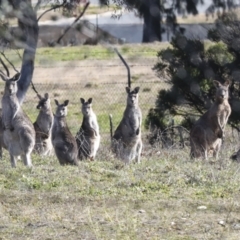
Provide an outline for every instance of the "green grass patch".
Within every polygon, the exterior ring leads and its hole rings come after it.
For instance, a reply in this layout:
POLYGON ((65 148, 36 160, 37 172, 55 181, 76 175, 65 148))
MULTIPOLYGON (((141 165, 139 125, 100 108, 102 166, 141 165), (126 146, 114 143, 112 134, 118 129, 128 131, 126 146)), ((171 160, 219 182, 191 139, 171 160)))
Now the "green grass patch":
POLYGON ((102 147, 98 156, 98 160, 94 162, 82 161, 78 167, 72 166, 60 166, 55 156, 43 158, 32 154, 34 168, 28 170, 19 160, 16 169, 11 168, 8 154, 4 151, 3 159, 0 163, 0 210, 3 215, 0 219, 1 235, 2 239, 10 239, 13 235, 21 239, 25 238, 34 239, 36 235, 42 239, 63 239, 67 237, 71 239, 190 239, 212 239, 207 236, 219 236, 219 239, 226 239, 237 240, 239 236, 239 207, 238 200, 240 196, 239 191, 238 164, 230 162, 227 158, 229 151, 222 151, 219 161, 214 162, 208 161, 190 161, 189 156, 189 149, 177 150, 160 149, 161 155, 154 154, 155 150, 147 150, 148 154, 143 154, 142 163, 126 166, 112 156, 108 148, 102 147), (221 225, 218 221, 223 221, 225 225, 221 225), (202 209, 198 206, 206 206, 202 209))

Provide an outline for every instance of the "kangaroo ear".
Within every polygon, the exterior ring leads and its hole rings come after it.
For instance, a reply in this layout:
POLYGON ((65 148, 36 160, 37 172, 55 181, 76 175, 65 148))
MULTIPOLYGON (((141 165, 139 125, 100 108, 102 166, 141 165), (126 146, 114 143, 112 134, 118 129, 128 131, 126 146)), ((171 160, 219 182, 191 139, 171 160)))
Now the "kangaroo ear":
POLYGON ((58 107, 59 105, 59 104, 58 100, 54 99, 55 102, 58 107))
POLYGON ((130 87, 126 87, 126 92, 129 94, 131 91, 130 87))
POLYGON ((67 106, 69 102, 69 100, 65 100, 64 103, 65 106, 67 106))
POLYGON ((44 96, 46 100, 47 99, 49 98, 49 94, 47 93, 46 92, 44 96))
POLYGON ((80 101, 83 105, 85 102, 86 101, 82 98, 80 98, 80 101))
POLYGON ((137 94, 139 92, 140 88, 141 87, 136 87, 134 90, 135 93, 137 94))
POLYGON ((3 81, 8 81, 10 79, 0 71, 0 75, 3 81))
POLYGON ((88 101, 89 104, 93 103, 92 102, 92 98, 89 98, 88 101))
POLYGON ((21 76, 21 74, 20 73, 16 73, 11 79, 11 81, 15 81, 15 82, 19 81, 19 80, 21 76))
POLYGON ((224 86, 229 87, 229 86, 231 82, 230 80, 226 80, 224 84, 224 86))
POLYGON ((220 87, 221 85, 221 83, 215 80, 213 82, 216 88, 220 87))

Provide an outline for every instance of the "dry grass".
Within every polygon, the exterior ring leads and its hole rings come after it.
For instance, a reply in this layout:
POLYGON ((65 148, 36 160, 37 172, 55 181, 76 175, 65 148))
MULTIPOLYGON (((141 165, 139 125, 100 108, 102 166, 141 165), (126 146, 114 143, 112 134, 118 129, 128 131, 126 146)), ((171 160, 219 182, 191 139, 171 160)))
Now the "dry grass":
MULTIPOLYGON (((126 69, 120 66, 105 67, 120 61, 113 56, 108 59, 96 60, 79 60, 76 64, 84 67, 74 67, 73 63, 57 61, 50 64, 56 64, 56 68, 48 68, 43 64, 35 69, 34 80, 39 93, 50 92, 52 98, 56 97, 61 100, 70 98, 68 122, 73 133, 80 127, 81 119, 79 97, 93 97, 93 107, 99 118, 102 140, 96 162, 81 162, 79 167, 68 166, 64 167, 60 166, 55 156, 44 158, 33 155, 34 169, 28 169, 19 161, 16 169, 11 169, 9 157, 6 150, 0 164, 0 239, 84 239, 88 240, 103 239, 129 240, 136 239, 196 240, 203 239, 221 239, 235 240, 239 239, 240 229, 239 205, 240 191, 239 164, 229 160, 229 156, 238 148, 238 136, 231 136, 231 130, 227 131, 225 144, 220 154, 219 160, 210 159, 206 161, 189 159, 189 147, 182 149, 174 148, 162 149, 157 146, 149 146, 147 142, 147 132, 143 127, 144 149, 141 163, 125 166, 110 153, 109 146, 108 114, 113 112, 115 127, 121 117, 125 105, 126 97, 124 89, 126 85, 126 69), (41 80, 49 85, 40 85, 41 80)), ((130 53, 124 52, 128 57, 128 62, 132 63, 133 85, 141 85, 140 104, 145 118, 149 108, 153 107, 159 89, 164 87, 161 80, 157 78, 149 65, 153 64, 156 58, 138 55, 134 58, 130 53), (151 89, 146 91, 142 89, 151 89)), ((23 106, 34 121, 37 113, 35 107, 37 99, 33 91, 29 90, 27 99, 23 106)), ((137 52, 141 53, 141 45, 137 52)))
POLYGON ((142 163, 125 166, 113 157, 107 148, 101 148, 97 162, 81 162, 79 167, 60 167, 55 157, 42 159, 33 155, 34 169, 26 169, 19 161, 17 169, 11 169, 8 155, 4 155, 0 170, 0 195, 1 199, 0 208, 0 227, 1 239, 122 239, 162 239, 173 240, 182 239, 186 240, 195 239, 222 239, 235 240, 239 239, 240 230, 239 205, 239 165, 230 161, 229 156, 233 146, 228 142, 222 152, 219 161, 204 161, 196 160, 192 162, 189 158, 189 149, 150 149, 146 155, 146 144, 142 163))

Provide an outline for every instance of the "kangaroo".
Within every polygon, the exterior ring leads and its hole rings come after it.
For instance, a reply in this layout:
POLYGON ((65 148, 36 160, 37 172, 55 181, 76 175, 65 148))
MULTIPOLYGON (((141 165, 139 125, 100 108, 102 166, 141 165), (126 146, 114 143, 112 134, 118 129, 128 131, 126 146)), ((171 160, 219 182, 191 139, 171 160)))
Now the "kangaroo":
MULTIPOLYGON (((127 105, 125 110, 121 121, 113 135, 111 130, 112 150, 118 158, 122 159, 126 164, 130 163, 133 159, 137 158, 137 162, 140 163, 142 149, 143 143, 142 145, 141 132, 142 114, 138 103, 138 99, 139 87, 137 87, 132 90, 128 87, 126 87, 127 97, 127 105)), ((112 126, 111 116, 110 114, 110 125, 112 126)))
POLYGON ((44 97, 38 94, 39 101, 37 107, 40 110, 36 120, 33 125, 36 133, 36 137, 34 151, 38 154, 44 156, 53 154, 52 153, 53 148, 51 140, 51 135, 53 123, 53 115, 50 102, 49 94, 45 93, 44 97))
POLYGON ((77 144, 75 139, 71 133, 69 129, 66 121, 67 111, 67 106, 69 102, 69 100, 65 100, 63 104, 59 104, 59 103, 55 98, 55 102, 57 106, 56 110, 56 114, 54 116, 54 121, 52 131, 52 142, 55 152, 60 164, 63 165, 69 164, 74 165, 78 165, 77 157, 78 153, 77 144))
POLYGON ((7 151, 7 148, 3 140, 3 130, 2 115, 2 109, 0 109, 0 159, 2 159, 2 152, 4 147, 7 151))
POLYGON ((32 165, 31 156, 35 143, 35 133, 34 128, 32 123, 28 117, 22 109, 16 95, 18 89, 17 82, 20 78, 20 74, 18 72, 14 77, 10 78, 0 73, 2 80, 5 81, 5 87, 3 96, 2 101, 2 116, 3 136, 3 140, 10 155, 11 165, 12 167, 16 167, 16 157, 21 156, 26 166, 31 167, 32 165))
POLYGON ((207 159, 210 150, 214 151, 213 152, 213 156, 217 159, 222 143, 222 139, 224 136, 224 131, 229 117, 231 113, 231 108, 228 101, 228 96, 229 81, 226 81, 223 85, 219 82, 214 80, 213 82, 216 88, 215 101, 208 111, 204 113, 194 125, 190 132, 190 142, 191 150, 190 154, 191 158, 197 158, 201 157, 207 159))
POLYGON ((96 116, 92 109, 92 98, 89 98, 87 102, 82 98, 80 98, 80 99, 82 106, 81 110, 83 115, 83 119, 81 127, 76 136, 76 139, 78 147, 78 158, 81 160, 89 158, 90 160, 94 160, 96 156, 96 154, 100 144, 100 140, 99 127, 96 116))

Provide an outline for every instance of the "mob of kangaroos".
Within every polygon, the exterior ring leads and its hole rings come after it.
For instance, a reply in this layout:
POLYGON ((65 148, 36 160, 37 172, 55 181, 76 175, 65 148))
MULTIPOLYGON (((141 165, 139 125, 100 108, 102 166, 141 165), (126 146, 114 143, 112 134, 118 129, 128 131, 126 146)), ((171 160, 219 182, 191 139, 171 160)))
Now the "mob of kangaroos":
POLYGON ((191 150, 190 154, 192 158, 197 158, 201 157, 207 159, 210 150, 214 151, 213 152, 213 156, 217 159, 222 143, 222 139, 224 136, 224 131, 229 117, 231 113, 231 108, 228 101, 229 94, 228 96, 229 81, 227 81, 223 84, 217 81, 213 81, 214 85, 215 85, 216 89, 215 101, 208 111, 202 115, 199 119, 194 125, 190 133, 190 140, 191 150))
POLYGON ((94 160, 98 149, 100 144, 100 140, 99 127, 96 116, 92 109, 92 98, 89 98, 87 102, 82 98, 80 98, 80 99, 82 106, 81 110, 83 115, 83 119, 81 127, 76 136, 77 146, 78 144, 78 158, 81 160, 89 158, 90 160, 94 160))
MULTIPOLYGON (((117 157, 121 159, 127 164, 136 158, 138 163, 140 163, 140 159, 142 150, 142 145, 143 147, 141 136, 141 132, 142 114, 138 102, 139 91, 140 87, 137 87, 132 90, 128 87, 126 87, 127 97, 127 105, 123 115, 123 117, 120 123, 112 136, 112 127, 111 128, 112 151, 116 154, 117 157)), ((110 125, 112 126, 112 121, 110 115, 110 125)))
POLYGON ((5 81, 5 87, 3 96, 2 101, 2 116, 3 136, 3 140, 10 155, 11 163, 11 167, 16 167, 16 159, 19 155, 23 160, 25 165, 31 167, 32 165, 31 156, 35 143, 35 131, 32 123, 28 117, 23 111, 21 107, 16 94, 18 89, 17 82, 20 78, 20 74, 18 72, 14 77, 10 78, 4 75, 0 71, 0 75, 3 81, 5 81))
POLYGON ((78 155, 77 143, 74 137, 71 133, 69 129, 66 121, 67 111, 67 106, 69 102, 68 100, 65 100, 63 104, 59 104, 59 103, 55 98, 55 102, 57 106, 55 115, 54 116, 54 121, 52 131, 52 142, 55 152, 60 164, 63 165, 69 164, 74 165, 78 165, 77 155, 78 155))
POLYGON ((52 144, 51 137, 53 122, 53 115, 50 102, 49 94, 45 93, 44 97, 38 94, 39 101, 37 107, 38 110, 39 108, 39 113, 36 120, 33 125, 36 133, 36 138, 34 150, 36 153, 42 156, 51 155, 52 153, 53 148, 52 144))

